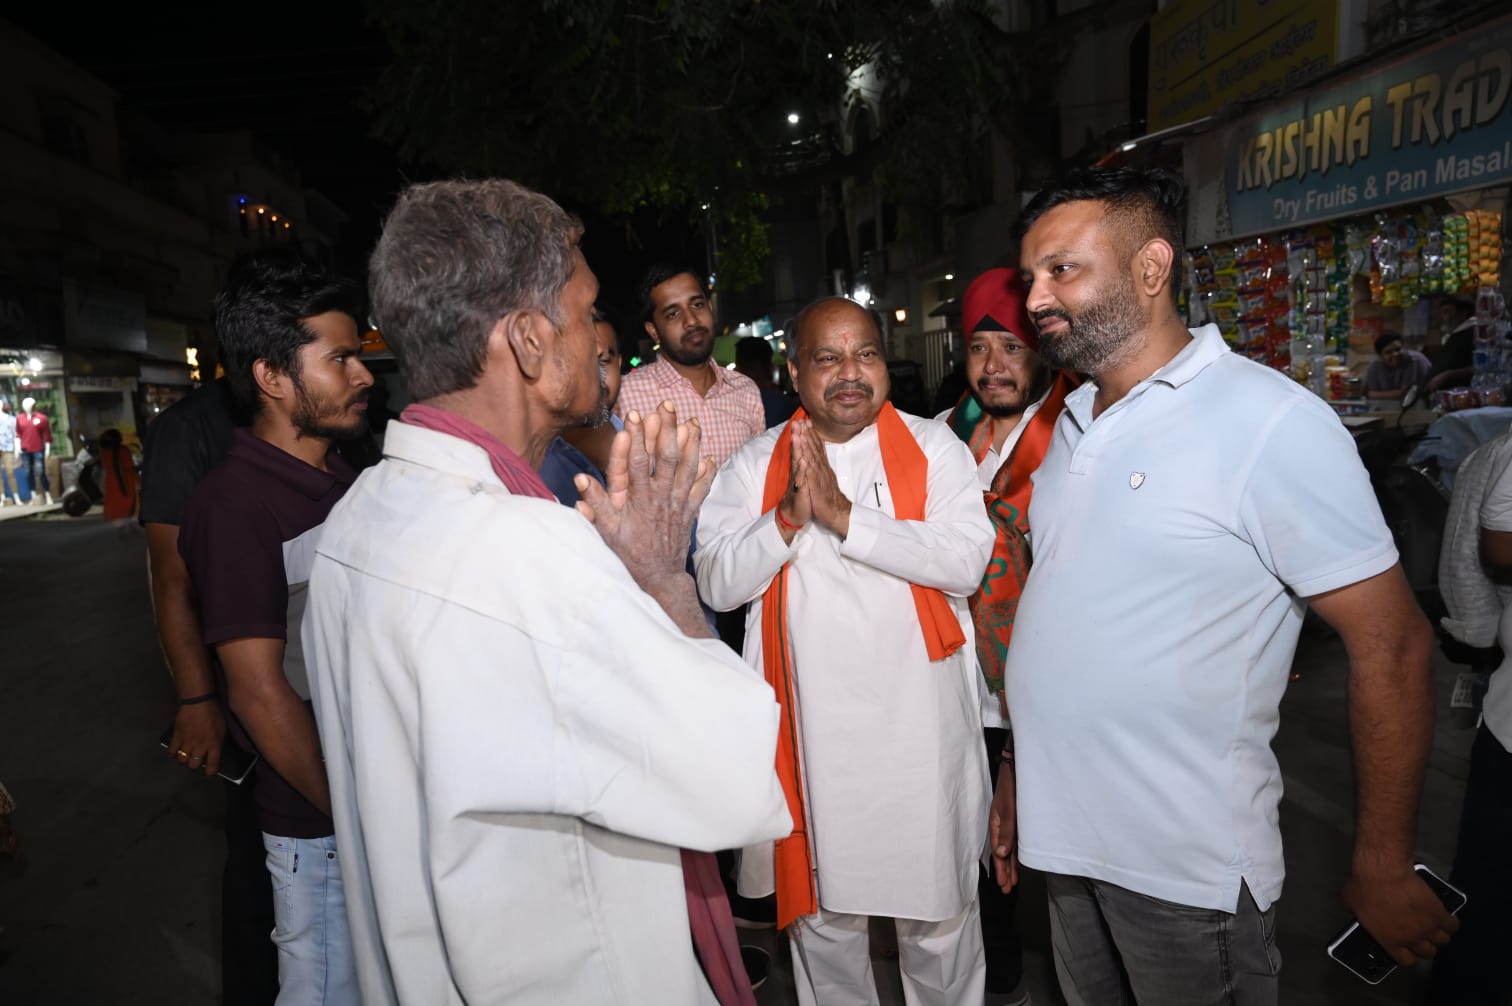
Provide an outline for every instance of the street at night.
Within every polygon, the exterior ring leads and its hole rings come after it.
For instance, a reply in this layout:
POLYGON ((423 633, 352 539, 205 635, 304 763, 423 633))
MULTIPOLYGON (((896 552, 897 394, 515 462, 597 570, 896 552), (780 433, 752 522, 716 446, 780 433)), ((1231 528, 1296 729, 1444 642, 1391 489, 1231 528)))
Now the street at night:
POLYGON ((0 15, 0 838, 0 1006, 1512 1006, 1512 127, 1512 5, 1505 0, 497 0, 268 0, 252 7, 32 4, 0 15))
MULTIPOLYGON (((0 599, 15 626, 36 629, 14 632, 0 689, 0 775, 17 799, 16 827, 24 850, 18 862, 0 861, 0 1003, 45 1006, 196 1006, 217 1001, 219 869, 224 853, 221 783, 190 774, 166 757, 157 740, 172 714, 172 692, 153 629, 141 537, 124 538, 94 515, 78 519, 55 517, 0 521, 0 550, 10 568, 25 572, 26 591, 8 585, 0 599)), ((1326 957, 1323 949, 1347 919, 1336 899, 1349 861, 1353 794, 1339 643, 1304 638, 1276 746, 1286 777, 1282 821, 1288 878, 1278 914, 1283 1003, 1293 1006, 1382 1006, 1420 1002, 1424 971, 1398 973, 1376 988, 1367 987, 1326 957)), ((1470 730, 1453 726, 1447 705, 1455 668, 1436 656, 1438 723, 1420 811, 1419 859, 1447 875, 1466 770, 1470 730)), ((1030 876, 1018 915, 1028 944, 1026 969, 1035 1002, 1057 1003, 1042 883, 1030 876)), ((763 1006, 794 1004, 784 942, 773 977, 757 996, 763 1006)), ((887 1003, 902 1003, 886 937, 879 930, 873 963, 887 1003)), ((767 929, 751 939, 775 950, 775 933, 767 929)))

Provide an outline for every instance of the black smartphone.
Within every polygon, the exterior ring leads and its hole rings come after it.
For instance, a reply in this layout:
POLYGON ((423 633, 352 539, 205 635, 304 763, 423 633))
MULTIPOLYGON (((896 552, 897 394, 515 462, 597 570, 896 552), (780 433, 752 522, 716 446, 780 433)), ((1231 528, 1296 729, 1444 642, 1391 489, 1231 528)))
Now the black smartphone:
MULTIPOLYGON (((246 779, 259 760, 259 756, 254 752, 248 752, 235 742, 229 732, 223 738, 220 762, 217 775, 229 782, 239 785, 246 779)), ((171 722, 160 738, 160 746, 166 750, 172 740, 174 728, 171 722)))
MULTIPOLYGON (((1356 920, 1345 928, 1328 946, 1328 955, 1369 984, 1378 984, 1393 972, 1398 966, 1387 952, 1356 920)), ((1419 864, 1414 867, 1415 871, 1438 897, 1451 914, 1457 914, 1467 901, 1466 895, 1435 874, 1426 866, 1419 864)))

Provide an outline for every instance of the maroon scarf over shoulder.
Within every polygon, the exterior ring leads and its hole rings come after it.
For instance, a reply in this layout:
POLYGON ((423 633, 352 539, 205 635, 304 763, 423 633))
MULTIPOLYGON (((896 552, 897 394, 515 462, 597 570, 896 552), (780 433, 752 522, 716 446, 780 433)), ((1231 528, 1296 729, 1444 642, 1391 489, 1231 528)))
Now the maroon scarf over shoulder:
MULTIPOLYGON (((714 854, 680 849, 690 928, 696 954, 720 1006, 755 1006, 755 998, 740 955, 732 915, 714 854)), ((556 501, 556 497, 523 458, 487 430, 460 416, 429 405, 413 404, 405 408, 399 418, 410 425, 453 436, 482 448, 488 455, 496 474, 512 494, 556 501)))

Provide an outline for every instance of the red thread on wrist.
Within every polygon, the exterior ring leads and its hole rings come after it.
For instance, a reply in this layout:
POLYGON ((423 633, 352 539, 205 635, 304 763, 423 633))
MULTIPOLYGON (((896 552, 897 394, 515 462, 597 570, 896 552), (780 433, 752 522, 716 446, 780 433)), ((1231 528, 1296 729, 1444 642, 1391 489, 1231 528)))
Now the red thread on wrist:
POLYGON ((794 524, 785 519, 779 508, 774 509, 775 518, 780 528, 795 532, 800 531, 805 524, 794 524))

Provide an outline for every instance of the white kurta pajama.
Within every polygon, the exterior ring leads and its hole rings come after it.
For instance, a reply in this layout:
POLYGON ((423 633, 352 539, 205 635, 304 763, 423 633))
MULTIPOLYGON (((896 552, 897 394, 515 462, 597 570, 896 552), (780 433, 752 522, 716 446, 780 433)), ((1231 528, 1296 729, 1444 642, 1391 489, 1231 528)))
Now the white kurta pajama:
POLYGON ((328 519, 311 581, 304 635, 332 799, 363 1001, 370 1005, 492 1003, 592 1006, 603 1003, 714 1004, 692 950, 679 847, 712 851, 788 833, 792 826, 773 766, 778 710, 768 686, 716 641, 685 638, 579 515, 555 502, 510 496, 481 448, 445 434, 394 422, 389 425, 383 463, 363 475, 328 519))
MULTIPOLYGON (((768 466, 781 426, 747 442, 722 468, 700 513, 696 566, 701 593, 712 608, 728 610, 750 601, 744 653, 749 664, 762 668, 762 594, 784 563, 790 561, 788 613, 801 757, 820 906, 826 913, 887 916, 938 924, 980 941, 979 929, 961 924, 962 912, 974 911, 978 863, 985 844, 989 783, 981 742, 982 681, 976 670, 972 626, 965 598, 978 587, 994 541, 971 454, 943 423, 900 414, 929 461, 925 520, 896 520, 874 424, 845 443, 824 445, 840 489, 853 502, 847 539, 813 522, 784 544, 772 513, 759 514, 768 466), (956 614, 967 643, 942 661, 930 663, 909 583, 942 590, 956 614)), ((752 895, 772 892, 771 847, 765 844, 742 857, 741 890, 752 895)))

